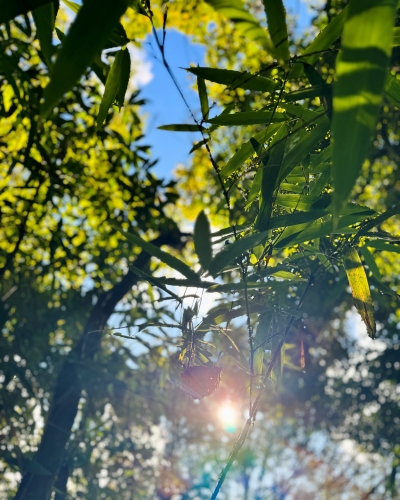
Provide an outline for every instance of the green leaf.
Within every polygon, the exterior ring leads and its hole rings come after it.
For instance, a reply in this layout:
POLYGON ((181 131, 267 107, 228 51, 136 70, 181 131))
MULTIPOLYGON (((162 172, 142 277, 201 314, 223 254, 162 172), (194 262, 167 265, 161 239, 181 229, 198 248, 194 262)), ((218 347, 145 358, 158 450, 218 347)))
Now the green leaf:
POLYGON ((127 50, 119 50, 116 55, 107 77, 104 93, 100 106, 98 115, 96 119, 96 130, 98 130, 102 125, 107 115, 108 111, 114 102, 117 94, 120 83, 123 55, 127 50))
POLYGON ((290 57, 288 35, 286 23, 286 12, 282 0, 263 0, 264 7, 267 17, 269 32, 275 47, 276 55, 277 59, 282 62, 287 61, 290 57))
POLYGON ((316 97, 331 96, 333 92, 333 86, 325 84, 319 84, 313 86, 301 89, 288 93, 284 95, 285 100, 290 102, 295 101, 314 98, 316 97))
POLYGON ((301 62, 304 62, 313 65, 323 54, 341 35, 348 11, 347 5, 317 36, 305 50, 299 59, 299 63, 295 67, 291 75, 292 78, 297 78, 303 70, 301 62))
POLYGON ((207 144, 208 140, 206 139, 204 139, 195 144, 193 146, 189 152, 189 154, 193 153, 195 151, 200 148, 204 145, 207 144))
MULTIPOLYGON (((283 162, 282 174, 283 178, 287 176, 295 166, 299 164, 303 159, 315 149, 318 144, 325 136, 330 127, 330 123, 328 119, 325 115, 322 115, 313 122, 317 125, 313 129, 309 131, 299 140, 295 146, 291 148, 285 156, 283 162)), ((288 146, 290 149, 290 141, 296 141, 296 136, 295 134, 288 139, 288 146)))
POLYGON ((266 232, 249 235, 237 240, 231 244, 227 244, 213 259, 208 269, 209 273, 214 276, 221 272, 226 266, 239 257, 245 252, 257 245, 266 241, 267 237, 267 232, 266 232))
POLYGON ((315 196, 306 195, 286 194, 278 194, 276 200, 276 204, 283 207, 302 211, 307 211, 315 209, 326 209, 332 201, 330 195, 321 197, 315 196))
POLYGON ((399 46, 400 44, 400 27, 394 27, 393 30, 393 46, 399 46))
POLYGON ((145 251, 152 256, 157 258, 172 268, 179 272, 187 278, 196 281, 200 281, 199 275, 183 262, 178 259, 172 255, 168 253, 163 251, 159 248, 151 243, 144 240, 139 236, 129 232, 127 232, 118 227, 119 226, 114 225, 114 228, 119 232, 129 241, 133 244, 140 247, 145 251))
POLYGON ((249 40, 258 42, 262 46, 270 53, 274 55, 275 48, 270 38, 264 29, 260 26, 258 22, 245 8, 243 4, 240 0, 207 0, 208 3, 218 12, 227 18, 234 22, 236 28, 243 33, 244 36, 249 40))
POLYGON ((212 253, 211 236, 210 225, 207 217, 203 211, 201 211, 198 216, 195 223, 194 232, 194 242, 195 250, 199 258, 199 261, 201 265, 203 270, 207 271, 209 267, 212 260, 212 253))
POLYGON ((116 96, 116 100, 117 104, 120 108, 124 106, 125 96, 128 86, 130 77, 131 69, 131 60, 129 51, 126 49, 122 51, 122 58, 118 88, 116 96))
POLYGON ((400 80, 397 79, 395 75, 389 74, 387 80, 386 79, 385 92, 386 96, 389 101, 394 105, 400 108, 400 80))
MULTIPOLYGON (((236 153, 226 164, 221 171, 221 176, 226 178, 242 166, 244 162, 254 154, 254 150, 250 141, 244 143, 240 149, 236 153)), ((272 124, 254 136, 254 139, 261 144, 263 144, 272 137, 281 126, 280 124, 272 124)))
POLYGON ((112 2, 108 0, 86 0, 80 9, 65 38, 52 69, 50 81, 44 91, 44 102, 41 108, 41 117, 45 119, 66 91, 71 89, 79 78, 90 64, 96 55, 102 48, 128 6, 128 0, 116 0, 112 2))
POLYGON ((323 222, 317 222, 310 224, 295 226, 290 227, 284 231, 275 246, 278 248, 290 247, 300 243, 329 235, 333 233, 340 234, 353 234, 357 232, 357 230, 348 226, 364 221, 368 213, 359 212, 354 214, 344 216, 339 219, 337 228, 334 228, 332 218, 323 222))
POLYGON ((265 155, 262 161, 263 166, 261 188, 261 193, 259 207, 259 212, 255 224, 255 228, 262 231, 266 231, 269 227, 269 223, 273 206, 275 199, 275 193, 279 183, 279 180, 282 167, 282 160, 284 153, 285 145, 285 141, 288 131, 287 126, 283 125, 274 138, 269 148, 270 154, 269 158, 267 161, 265 155))
POLYGON ((206 120, 208 116, 209 111, 209 107, 207 91, 205 82, 203 78, 198 77, 197 80, 197 84, 202 114, 203 120, 206 120))
POLYGON ((192 67, 186 69, 197 76, 209 81, 231 87, 233 89, 240 88, 253 91, 267 92, 272 93, 275 89, 275 84, 273 80, 260 76, 253 75, 249 73, 230 70, 204 67, 192 67))
POLYGON ((203 130, 205 129, 201 126, 189 124, 171 124, 167 125, 159 126, 158 129, 162 130, 180 132, 198 132, 203 130))
POLYGON ((376 328, 374 316, 374 309, 371 296, 368 282, 366 274, 360 258, 355 248, 350 247, 344 255, 344 265, 345 269, 351 289, 356 308, 366 325, 368 334, 371 338, 375 338, 376 328))
POLYGON ((371 241, 367 241, 366 245, 369 247, 374 248, 381 251, 386 251, 391 252, 400 253, 400 245, 393 244, 382 241, 377 240, 373 240, 371 241))
POLYGON ((38 8, 53 1, 54 0, 0 0, 0 24, 10 21, 16 17, 20 15, 26 14, 30 11, 38 8))
POLYGON ((211 286, 207 291, 207 293, 224 292, 237 292, 241 291, 245 289, 251 290, 258 289, 282 289, 283 286, 286 291, 289 284, 275 281, 261 282, 263 281, 255 282, 245 281, 247 282, 231 283, 211 286))
POLYGON ((323 210, 314 210, 309 212, 297 212, 280 216, 274 217, 270 219, 269 229, 285 228, 290 226, 312 222, 328 214, 323 210))
POLYGON ((277 271, 270 274, 271 276, 285 280, 302 281, 309 281, 306 279, 302 278, 302 277, 290 272, 281 270, 282 271, 277 271))
POLYGON ((37 34, 40 44, 41 49, 47 65, 50 67, 51 63, 51 57, 53 53, 52 36, 55 20, 55 13, 54 2, 50 2, 33 10, 32 13, 36 26, 37 34))
POLYGON ((376 279, 381 280, 382 278, 381 274, 377 265, 374 257, 365 244, 362 248, 361 246, 361 252, 365 262, 372 274, 376 279))
POLYGON ((385 83, 387 76, 389 59, 391 51, 394 22, 397 0, 353 0, 350 5, 342 36, 342 46, 336 62, 337 82, 334 89, 332 132, 334 141, 332 155, 333 166, 332 171, 334 190, 333 194, 334 214, 336 222, 353 188, 367 154, 375 128, 385 83))
POLYGON ((318 168, 321 164, 329 161, 331 157, 331 145, 328 145, 322 152, 317 155, 311 155, 311 159, 310 164, 307 170, 311 173, 317 173, 323 171, 318 168))
POLYGON ((232 114, 220 115, 211 119, 205 120, 208 122, 214 124, 226 126, 251 125, 273 123, 285 121, 289 118, 285 114, 277 112, 274 113, 270 111, 251 111, 249 112, 241 112, 232 114))
POLYGON ((266 312, 260 315, 256 333, 254 337, 253 343, 255 350, 253 356, 253 361, 254 375, 261 375, 263 366, 264 354, 266 347, 265 342, 270 335, 270 331, 272 319, 272 314, 270 311, 266 311, 266 312))

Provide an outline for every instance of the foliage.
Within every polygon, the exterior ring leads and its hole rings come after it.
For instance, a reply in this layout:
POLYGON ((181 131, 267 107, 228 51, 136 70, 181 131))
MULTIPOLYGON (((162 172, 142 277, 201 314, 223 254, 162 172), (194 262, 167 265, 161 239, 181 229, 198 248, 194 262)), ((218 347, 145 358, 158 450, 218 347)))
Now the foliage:
MULTIPOLYGON (((398 293, 399 213, 397 131, 400 84, 394 73, 397 64, 396 36, 396 1, 352 0, 348 7, 327 2, 328 19, 319 16, 320 33, 312 41, 294 42, 282 2, 265 2, 265 13, 241 2, 212 1, 195 6, 173 2, 168 14, 162 5, 122 1, 99 3, 87 0, 82 7, 66 2, 77 13, 66 35, 57 2, 41 2, 3 9, 1 72, 2 185, 1 208, 2 314, 4 357, 2 421, 9 436, 4 462, 23 476, 16 498, 50 498, 52 491, 63 496, 70 476, 69 493, 77 498, 131 498, 132 487, 137 497, 217 498, 231 468, 243 476, 244 494, 249 495, 250 476, 260 455, 265 457, 261 470, 266 475, 269 452, 258 437, 268 435, 268 420, 280 422, 284 449, 317 429, 334 429, 338 438, 352 438, 367 452, 379 452, 392 462, 392 472, 383 488, 394 498, 400 441, 394 429, 399 420, 398 293), (165 66, 173 79, 164 51, 167 22, 209 44, 209 66, 187 69, 198 77, 199 109, 191 124, 165 124, 165 131, 202 131, 202 141, 193 147, 191 170, 180 171, 183 213, 198 213, 187 250, 181 253, 159 248, 165 244, 182 251, 185 241, 169 214, 177 198, 174 184, 165 185, 151 174, 151 163, 141 135, 137 109, 142 103, 136 93, 127 96, 130 62, 126 44, 153 28, 165 66), (221 389, 200 405, 185 399, 178 387, 183 369, 195 365, 213 366, 217 362, 225 368, 221 389), (228 457, 221 428, 207 423, 227 399, 248 413, 242 432, 226 440, 233 450, 228 457), (144 347, 143 355, 135 355, 121 339, 105 334, 106 323, 117 310, 111 324, 139 327, 136 338, 144 347), (353 341, 342 331, 353 300, 365 327, 353 341), (150 436, 166 428, 164 463, 150 436), (190 473, 177 458, 192 446, 196 450, 190 473), (157 300, 174 299, 183 312, 178 316, 157 300), (216 296, 212 309, 200 313, 201 297, 216 296), (36 432, 39 415, 47 419, 40 439, 36 432), (104 50, 112 49, 113 64, 105 64, 104 50), (60 44, 54 45, 50 35, 55 24, 60 44), (107 464, 107 482, 97 481, 107 464), (217 454, 212 440, 221 444, 221 455, 217 454), (98 81, 106 85, 101 100, 98 81), (378 338, 375 349, 367 335, 378 338), (214 466, 207 477, 205 463, 214 466), (215 471, 225 463, 219 478, 215 471)), ((289 485, 275 483, 271 498, 288 494, 296 481, 288 479, 289 485)), ((261 475, 254 496, 260 499, 265 489, 261 475)), ((363 490, 356 480, 351 485, 357 495, 363 490)), ((308 442, 297 450, 299 456, 307 450, 308 442)))

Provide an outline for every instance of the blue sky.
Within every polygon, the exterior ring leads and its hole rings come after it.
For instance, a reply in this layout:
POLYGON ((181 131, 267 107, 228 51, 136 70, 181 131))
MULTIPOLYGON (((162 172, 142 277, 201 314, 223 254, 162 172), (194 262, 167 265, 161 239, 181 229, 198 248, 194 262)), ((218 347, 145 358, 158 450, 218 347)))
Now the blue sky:
MULTIPOLYGON (((170 132, 158 130, 158 126, 171 123, 190 123, 190 114, 160 60, 160 55, 153 36, 149 36, 144 46, 146 66, 146 71, 151 71, 153 77, 150 82, 145 85, 139 85, 142 91, 142 96, 148 100, 148 104, 144 107, 146 126, 145 142, 151 146, 153 158, 158 158, 158 163, 155 168, 159 177, 170 178, 175 167, 179 163, 189 164, 189 152, 192 146, 192 142, 196 139, 196 134, 170 132)), ((192 111, 200 109, 197 96, 191 88, 191 82, 187 72, 181 69, 193 65, 204 65, 204 46, 192 43, 189 38, 173 30, 167 32, 165 52, 168 62, 177 78, 192 111)), ((284 0, 288 14, 297 18, 297 29, 302 30, 310 25, 311 15, 304 0, 284 0)))

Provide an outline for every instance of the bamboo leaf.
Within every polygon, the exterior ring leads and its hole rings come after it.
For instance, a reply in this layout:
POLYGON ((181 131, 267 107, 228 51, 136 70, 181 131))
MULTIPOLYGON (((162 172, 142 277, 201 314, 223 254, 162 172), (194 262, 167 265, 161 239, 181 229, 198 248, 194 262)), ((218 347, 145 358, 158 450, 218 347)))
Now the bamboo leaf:
POLYGON ((205 67, 192 67, 190 68, 186 68, 186 70, 206 80, 231 87, 232 89, 241 88, 247 90, 272 93, 275 89, 275 84, 273 80, 260 76, 253 75, 247 72, 242 72, 229 70, 205 67))
POLYGON ((127 232, 118 227, 119 226, 114 225, 114 228, 121 234, 129 241, 133 244, 141 248, 152 256, 157 258, 172 268, 179 272, 187 278, 196 281, 200 281, 199 275, 183 262, 178 259, 172 255, 168 253, 163 251, 159 248, 151 243, 144 240, 139 236, 129 232, 127 232))
POLYGON ((167 125, 159 126, 158 129, 162 130, 180 132, 199 132, 203 130, 204 130, 204 128, 200 126, 193 124, 171 124, 167 125))
MULTIPOLYGON (((254 150, 250 141, 244 143, 240 149, 236 153, 226 164, 222 169, 220 173, 222 177, 228 177, 239 168, 241 167, 244 162, 254 154, 254 150)), ((254 136, 254 139, 261 144, 263 144, 272 137, 281 126, 280 124, 272 124, 254 136)))
POLYGON ((366 325, 368 334, 371 338, 375 338, 376 328, 374 316, 374 310, 368 282, 366 274, 360 258, 355 248, 351 247, 347 251, 344 256, 344 266, 352 292, 355 305, 362 319, 366 325))
POLYGON ((315 97, 332 96, 333 90, 333 86, 325 84, 312 85, 314 86, 301 89, 285 94, 285 100, 289 102, 297 101, 299 100, 315 98, 315 97))
POLYGON ((374 257, 365 244, 362 248, 361 246, 361 252, 365 262, 372 274, 376 279, 380 281, 382 278, 381 274, 377 265, 374 257))
POLYGON ((195 223, 194 232, 194 240, 195 250, 199 258, 199 261, 201 265, 203 270, 207 271, 209 267, 212 260, 212 253, 211 236, 210 225, 207 217, 203 211, 201 211, 198 216, 195 223))
POLYGON ((400 108, 400 80, 397 79, 394 75, 390 74, 389 74, 387 79, 386 81, 385 90, 385 94, 388 100, 394 105, 400 108))
MULTIPOLYGON (((330 123, 328 119, 324 114, 315 120, 316 125, 312 130, 307 132, 298 142, 293 148, 291 148, 285 156, 283 161, 282 176, 286 177, 296 165, 298 165, 307 155, 311 153, 318 144, 325 136, 330 127, 330 123)), ((290 146, 290 141, 296 140, 296 136, 291 136, 288 140, 288 146, 290 146)))
POLYGON ((208 3, 218 12, 227 18, 234 22, 236 28, 243 33, 244 36, 250 40, 257 42, 273 55, 275 51, 273 43, 265 30, 260 26, 258 22, 245 8, 241 0, 207 0, 208 3))
POLYGON ((179 302, 182 303, 182 299, 178 296, 165 287, 164 284, 159 281, 159 279, 148 275, 139 269, 134 266, 130 266, 129 269, 131 272, 144 280, 148 282, 152 285, 156 286, 164 291, 168 294, 173 298, 179 302))
POLYGON ((209 108, 208 98, 206 86, 205 82, 203 78, 198 77, 197 80, 197 84, 200 102, 203 120, 205 120, 208 118, 209 108))
POLYGON ((128 0, 116 0, 112 2, 108 0, 86 0, 80 9, 65 38, 52 69, 50 81, 44 91, 44 102, 41 108, 41 117, 45 119, 64 93, 71 89, 82 74, 92 61, 95 56, 102 48, 128 6, 128 0))
POLYGON ((290 58, 288 35, 286 23, 286 12, 282 0, 263 0, 264 7, 267 17, 269 32, 275 47, 276 55, 277 59, 282 62, 286 61, 290 58))
POLYGON ((269 223, 273 205, 275 198, 275 192, 278 186, 282 166, 282 162, 285 146, 285 137, 287 136, 288 130, 286 126, 282 126, 272 141, 270 148, 271 153, 269 158, 266 162, 265 156, 262 160, 263 165, 260 202, 259 212, 255 224, 255 228, 262 231, 266 231, 269 227, 269 223))
POLYGON ((123 53, 128 51, 126 49, 118 51, 116 55, 107 77, 104 93, 100 106, 98 115, 96 119, 96 130, 98 130, 102 125, 107 115, 108 111, 114 102, 117 94, 120 83, 122 66, 123 57, 123 53))
POLYGON ((231 114, 224 115, 220 115, 211 119, 206 120, 207 122, 218 125, 223 126, 254 125, 259 124, 265 124, 285 121, 289 118, 285 114, 277 112, 274 113, 270 111, 252 111, 250 112, 242 112, 231 114))
POLYGON ((54 2, 50 2, 33 10, 32 15, 36 24, 37 36, 39 40, 41 49, 47 65, 50 67, 51 63, 51 57, 53 53, 52 36, 55 20, 55 13, 54 2))
POLYGON ((369 241, 365 244, 369 247, 374 248, 381 251, 385 251, 397 253, 400 253, 400 245, 396 244, 386 243, 382 241, 376 240, 371 240, 373 241, 369 241))
POLYGON ((130 77, 131 69, 131 60, 129 51, 126 49, 122 51, 122 57, 120 73, 119 78, 118 90, 116 96, 116 102, 119 107, 120 108, 124 106, 125 95, 128 87, 130 77))
POLYGON ((286 290, 289 284, 281 282, 273 281, 264 282, 260 281, 258 282, 248 281, 250 282, 231 283, 219 285, 214 285, 208 289, 207 288, 207 293, 224 292, 237 292, 241 291, 245 289, 251 290, 258 289, 271 289, 269 290, 278 289, 282 289, 284 286, 286 290))
POLYGON ((333 194, 334 216, 336 222, 352 190, 368 151, 375 128, 385 83, 387 77, 389 58, 391 51, 394 22, 397 0, 353 0, 350 5, 342 36, 342 46, 336 62, 337 82, 334 89, 332 132, 334 141, 332 155, 333 164, 332 171, 334 190, 333 194))
POLYGON ((209 266, 209 273, 214 276, 221 272, 229 264, 251 248, 265 241, 267 237, 267 232, 263 232, 249 235, 237 240, 231 244, 225 245, 225 247, 214 257, 209 266))
POLYGON ((195 144, 193 146, 189 152, 189 154, 193 153, 195 151, 200 148, 208 142, 207 139, 204 139, 195 144))

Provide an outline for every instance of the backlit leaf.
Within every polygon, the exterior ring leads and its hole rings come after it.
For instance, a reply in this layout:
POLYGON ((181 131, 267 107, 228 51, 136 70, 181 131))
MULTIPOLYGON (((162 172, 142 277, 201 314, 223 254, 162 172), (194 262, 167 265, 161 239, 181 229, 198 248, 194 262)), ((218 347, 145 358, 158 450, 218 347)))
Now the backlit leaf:
MULTIPOLYGON (((244 143, 240 149, 236 153, 226 164, 221 171, 221 177, 227 177, 230 175, 243 165, 244 162, 254 154, 254 150, 250 141, 244 143)), ((254 136, 254 139, 262 145, 273 136, 276 132, 281 126, 280 124, 271 124, 263 130, 254 136)))
POLYGON ((252 247, 264 242, 267 237, 267 231, 262 233, 257 233, 246 236, 230 244, 225 245, 223 249, 214 257, 208 269, 210 274, 214 276, 220 272, 233 261, 239 257, 245 252, 251 249, 252 247))
POLYGON ((376 279, 381 280, 382 277, 374 257, 365 244, 361 249, 361 253, 364 259, 364 260, 372 274, 376 279))
POLYGON ((41 109, 42 118, 46 117, 57 103, 64 93, 71 89, 82 74, 90 64, 95 56, 102 48, 128 6, 128 0, 116 0, 112 2, 108 0, 87 0, 81 7, 64 40, 52 69, 50 81, 44 91, 44 102, 41 109))
POLYGON ((100 106, 98 115, 96 119, 96 130, 98 130, 102 125, 105 119, 110 108, 114 102, 120 85, 121 74, 123 55, 128 50, 120 50, 116 55, 107 77, 104 93, 100 106))
POLYGON ((245 7, 241 0, 207 0, 208 3, 218 12, 227 18, 234 22, 236 28, 243 33, 244 36, 249 40, 256 41, 273 55, 275 51, 275 48, 270 38, 267 33, 245 7))
POLYGON ((345 269, 351 289, 356 308, 366 325, 368 334, 371 338, 375 338, 376 328, 374 316, 374 310, 368 282, 366 274, 360 258, 355 248, 350 247, 344 255, 344 265, 345 269))
POLYGON ((332 172, 334 189, 333 198, 335 222, 337 220, 356 181, 369 148, 375 128, 388 70, 389 58, 391 51, 395 13, 397 0, 353 0, 350 4, 343 32, 341 49, 336 62, 337 81, 334 89, 332 131, 334 140, 333 144, 332 159, 333 163, 332 172))
POLYGON ((40 42, 40 47, 43 53, 46 62, 49 67, 51 64, 51 57, 53 52, 52 39, 52 35, 54 27, 55 17, 55 13, 54 2, 50 2, 33 10, 32 13, 36 26, 37 32, 37 36, 40 42))
POLYGON ((200 102, 202 114, 203 119, 207 119, 209 110, 209 107, 207 91, 204 79, 198 76, 197 80, 197 84, 200 102))
POLYGON ((118 88, 116 96, 116 100, 117 104, 120 108, 124 106, 125 95, 128 87, 130 77, 131 69, 131 60, 129 51, 127 49, 122 51, 122 58, 118 88))

